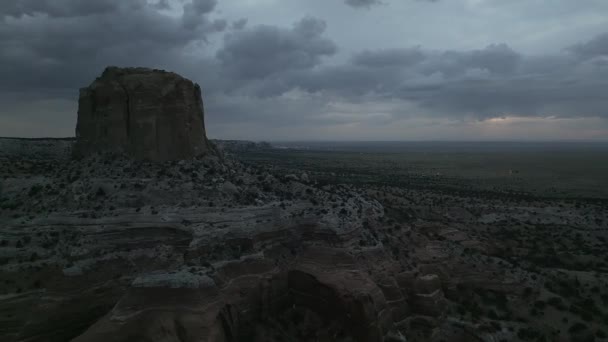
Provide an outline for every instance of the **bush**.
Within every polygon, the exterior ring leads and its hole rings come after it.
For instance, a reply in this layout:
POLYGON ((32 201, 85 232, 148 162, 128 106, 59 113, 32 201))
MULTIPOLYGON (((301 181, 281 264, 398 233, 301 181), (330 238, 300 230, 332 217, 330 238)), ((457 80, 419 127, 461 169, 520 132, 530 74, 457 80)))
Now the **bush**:
POLYGON ((535 338, 539 338, 542 336, 538 332, 530 328, 520 328, 517 333, 517 337, 522 340, 531 340, 535 338))
POLYGON ((584 323, 578 322, 576 323, 574 323, 568 330, 569 333, 571 334, 575 334, 583 331, 587 329, 588 327, 584 323))
POLYGON ((96 193, 96 196, 99 197, 105 197, 106 195, 106 193, 104 189, 100 187, 99 187, 96 193))
POLYGON ((39 184, 35 184, 37 185, 32 186, 29 191, 28 194, 30 197, 34 196, 40 192, 43 188, 43 186, 39 184))

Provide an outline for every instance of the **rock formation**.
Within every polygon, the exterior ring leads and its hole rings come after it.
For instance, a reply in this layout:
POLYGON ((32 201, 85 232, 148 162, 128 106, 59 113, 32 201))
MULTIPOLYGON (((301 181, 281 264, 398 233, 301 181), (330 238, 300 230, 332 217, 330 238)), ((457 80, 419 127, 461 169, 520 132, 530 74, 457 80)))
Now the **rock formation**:
POLYGON ((203 105, 200 86, 174 73, 143 68, 125 68, 109 67, 90 86, 80 90, 78 121, 76 129, 77 143, 76 152, 81 155, 102 151, 123 152, 135 158, 159 161, 188 159, 209 152, 211 148, 205 133, 203 105))

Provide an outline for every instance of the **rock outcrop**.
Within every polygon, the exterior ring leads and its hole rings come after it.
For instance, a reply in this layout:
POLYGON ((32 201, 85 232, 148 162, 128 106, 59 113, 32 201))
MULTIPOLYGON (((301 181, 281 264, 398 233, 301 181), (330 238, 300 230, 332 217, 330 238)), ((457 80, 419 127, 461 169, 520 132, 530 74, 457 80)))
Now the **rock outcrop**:
POLYGON ((144 68, 127 68, 109 67, 88 87, 81 89, 79 101, 78 120, 76 131, 77 140, 76 153, 82 155, 100 151, 108 151, 125 153, 137 159, 160 161, 187 159, 208 153, 211 149, 205 133, 203 104, 199 85, 174 73, 144 68))

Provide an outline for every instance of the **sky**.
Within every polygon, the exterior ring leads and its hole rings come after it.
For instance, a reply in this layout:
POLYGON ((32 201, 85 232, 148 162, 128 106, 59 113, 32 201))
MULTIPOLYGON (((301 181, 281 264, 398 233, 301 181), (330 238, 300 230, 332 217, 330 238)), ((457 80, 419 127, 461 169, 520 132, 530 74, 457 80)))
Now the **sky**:
POLYGON ((207 133, 210 138, 261 140, 608 140, 608 0, 177 0, 1 0, 0 5, 0 136, 33 137, 74 137, 80 88, 88 85, 108 66, 143 66, 173 71, 202 85, 207 133))

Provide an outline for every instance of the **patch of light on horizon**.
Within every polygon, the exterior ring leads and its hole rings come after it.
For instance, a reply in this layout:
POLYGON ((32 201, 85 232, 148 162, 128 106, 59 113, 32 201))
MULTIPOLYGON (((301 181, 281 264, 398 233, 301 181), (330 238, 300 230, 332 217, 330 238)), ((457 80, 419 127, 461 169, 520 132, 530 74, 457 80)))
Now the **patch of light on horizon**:
POLYGON ((504 116, 497 117, 486 119, 481 121, 481 123, 498 124, 528 123, 534 123, 541 122, 549 120, 553 121, 558 120, 579 120, 585 118, 561 118, 554 115, 537 117, 520 116, 510 115, 506 115, 504 116))

